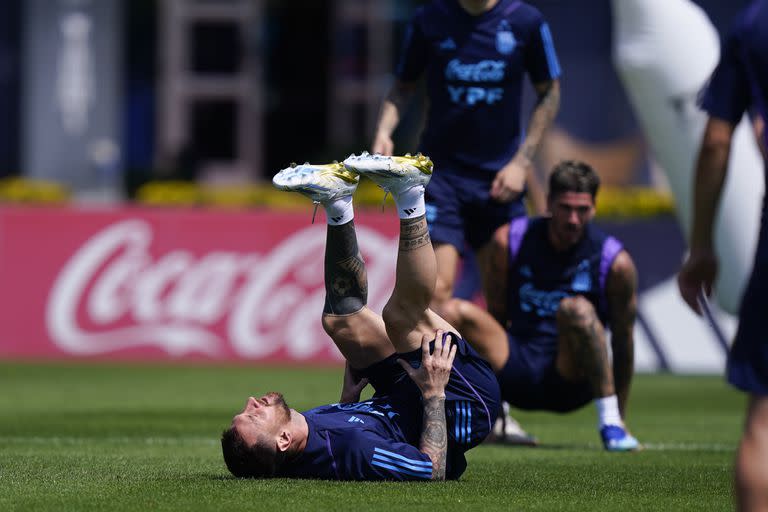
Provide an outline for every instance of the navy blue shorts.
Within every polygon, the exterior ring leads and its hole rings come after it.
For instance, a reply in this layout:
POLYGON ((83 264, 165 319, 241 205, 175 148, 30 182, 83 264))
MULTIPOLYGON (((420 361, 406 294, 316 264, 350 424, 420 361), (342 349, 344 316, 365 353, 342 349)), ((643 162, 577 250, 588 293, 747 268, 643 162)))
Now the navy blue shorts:
POLYGON ((741 303, 737 333, 729 354, 727 369, 727 376, 730 383, 741 390, 758 395, 768 395, 768 335, 765 318, 768 311, 768 269, 765 263, 761 263, 757 260, 741 303))
POLYGON ((497 375, 501 388, 502 398, 516 408, 528 410, 543 410, 563 413, 572 411, 584 406, 594 398, 592 388, 588 381, 571 382, 563 379, 556 370, 557 339, 549 337, 534 338, 523 340, 508 333, 509 357, 505 366, 497 375))
MULTIPOLYGON (((446 388, 446 418, 449 441, 448 474, 450 478, 458 478, 466 468, 465 452, 481 443, 491 431, 498 414, 500 406, 500 392, 498 383, 492 369, 466 341, 451 334, 454 343, 458 343, 457 353, 449 382, 446 388)), ((387 397, 395 409, 402 409, 404 415, 409 415, 421 421, 422 415, 421 394, 418 388, 397 362, 398 358, 406 360, 416 369, 420 366, 423 352, 420 348, 411 352, 393 355, 361 371, 361 375, 366 377, 375 390, 374 397, 387 397)))
POLYGON ((470 168, 458 163, 439 158, 435 162, 435 170, 425 194, 426 214, 432 241, 454 245, 462 255, 467 245, 474 250, 481 248, 491 239, 496 229, 516 217, 527 215, 522 197, 510 203, 500 203, 490 198, 490 188, 496 174, 480 169, 470 168))

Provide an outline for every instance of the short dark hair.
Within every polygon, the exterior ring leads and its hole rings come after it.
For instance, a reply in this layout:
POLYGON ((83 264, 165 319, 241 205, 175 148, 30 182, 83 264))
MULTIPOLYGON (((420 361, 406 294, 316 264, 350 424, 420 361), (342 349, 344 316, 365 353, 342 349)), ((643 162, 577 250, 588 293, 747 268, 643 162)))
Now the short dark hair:
POLYGON ((273 446, 261 439, 252 446, 248 445, 234 426, 223 431, 221 441, 223 456, 228 469, 235 476, 241 478, 267 478, 275 476, 284 459, 284 453, 279 451, 273 446))
POLYGON ((592 167, 588 164, 584 162, 575 160, 567 160, 561 162, 555 166, 549 178, 549 199, 553 198, 560 194, 568 192, 585 193, 590 193, 594 202, 600 185, 600 178, 592 167))

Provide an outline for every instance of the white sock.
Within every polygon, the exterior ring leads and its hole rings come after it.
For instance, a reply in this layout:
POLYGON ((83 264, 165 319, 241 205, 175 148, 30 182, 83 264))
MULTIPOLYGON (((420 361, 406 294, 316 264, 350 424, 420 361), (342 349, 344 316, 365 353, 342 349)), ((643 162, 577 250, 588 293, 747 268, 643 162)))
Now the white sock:
POLYGON ((326 214, 328 225, 336 226, 348 223, 354 218, 354 214, 352 200, 352 196, 348 195, 323 204, 326 214))
POLYGON ((398 211, 398 215, 400 219, 406 219, 419 217, 425 214, 425 208, 424 193, 425 189, 424 185, 417 185, 406 190, 392 194, 398 211))
POLYGON ((623 424, 619 410, 617 397, 615 394, 610 396, 594 399, 598 413, 599 428, 609 425, 623 426, 623 424))

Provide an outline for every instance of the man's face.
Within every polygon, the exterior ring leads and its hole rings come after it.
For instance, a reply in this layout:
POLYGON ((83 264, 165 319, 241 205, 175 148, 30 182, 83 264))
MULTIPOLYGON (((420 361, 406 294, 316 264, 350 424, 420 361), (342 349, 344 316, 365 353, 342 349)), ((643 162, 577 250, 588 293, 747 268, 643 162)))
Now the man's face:
POLYGON ((595 207, 591 194, 582 192, 564 192, 549 200, 549 206, 551 218, 550 232, 557 247, 563 249, 574 245, 580 240, 584 233, 585 227, 594 217, 595 207))
POLYGON ((276 436, 279 432, 281 427, 287 423, 292 413, 281 393, 271 392, 259 398, 249 397, 243 410, 233 418, 232 425, 250 447, 258 441, 260 435, 276 436))

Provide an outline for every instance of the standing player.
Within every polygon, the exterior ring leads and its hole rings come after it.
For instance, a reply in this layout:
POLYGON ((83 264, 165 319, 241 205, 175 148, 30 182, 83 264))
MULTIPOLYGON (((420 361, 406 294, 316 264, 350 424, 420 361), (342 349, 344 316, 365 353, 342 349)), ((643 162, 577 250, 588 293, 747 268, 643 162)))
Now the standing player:
POLYGON ((490 368, 465 341, 452 334, 453 327, 429 309, 436 278, 436 264, 424 214, 423 190, 431 175, 432 162, 427 157, 356 159, 357 170, 380 184, 393 194, 401 221, 395 287, 381 317, 366 307, 367 285, 365 266, 358 248, 353 219, 352 197, 359 175, 338 164, 319 166, 306 165, 285 169, 272 179, 279 189, 301 192, 325 207, 328 221, 325 266, 326 299, 322 319, 323 325, 348 362, 341 402, 300 413, 287 407, 280 394, 270 393, 258 399, 251 397, 221 439, 224 457, 230 472, 241 477, 274 476, 347 480, 436 480, 458 478, 466 468, 465 452, 480 443, 491 430, 499 403, 499 387, 490 368), (369 380, 376 392, 370 400, 359 402, 360 392, 369 380), (432 355, 429 340, 434 339, 432 355))
POLYGON ((568 160, 557 165, 550 176, 548 202, 551 217, 519 218, 497 230, 491 250, 494 273, 500 281, 489 296, 489 310, 495 317, 470 302, 453 298, 445 308, 446 319, 458 327, 497 373, 503 398, 515 407, 533 410, 547 410, 562 413, 572 411, 594 401, 598 411, 598 428, 605 448, 610 451, 629 451, 639 448, 638 442, 627 430, 623 421, 633 372, 633 330, 636 313, 637 273, 631 258, 616 239, 603 233, 591 225, 600 178, 588 164, 568 160), (609 356, 606 328, 610 327, 612 360, 609 356))
MULTIPOLYGON (((764 121, 768 116, 768 0, 754 0, 743 12, 723 43, 720 61, 712 76, 702 99, 702 106, 709 116, 697 160, 694 193, 694 214, 689 256, 682 268, 678 280, 682 296, 693 310, 701 314, 701 306, 697 302, 702 290, 709 296, 717 273, 718 260, 713 248, 713 223, 727 172, 734 130, 746 110, 753 109, 764 121)), ((764 321, 768 306, 768 227, 766 205, 764 200, 757 250, 752 272, 741 304, 737 334, 730 351, 727 368, 728 382, 750 394, 747 416, 736 462, 736 493, 740 510, 768 510, 768 346, 764 321)))
POLYGON ((548 26, 536 9, 518 0, 435 0, 417 11, 408 28, 395 82, 383 103, 372 147, 374 153, 393 155, 392 134, 413 95, 419 78, 425 74, 429 106, 426 124, 421 137, 420 150, 432 157, 440 169, 426 190, 427 215, 438 264, 438 276, 433 305, 438 310, 452 296, 458 260, 467 245, 477 253, 484 289, 492 279, 485 258, 489 241, 495 229, 513 217, 526 215, 521 195, 533 166, 532 160, 544 133, 557 113, 559 102, 559 65, 548 26), (527 72, 539 98, 526 133, 521 128, 521 102, 523 78, 527 72))
MULTIPOLYGON (((544 134, 557 113, 560 99, 559 81, 560 69, 549 28, 537 9, 518 0, 434 0, 416 12, 408 27, 394 85, 383 102, 372 146, 373 153, 393 155, 392 135, 422 75, 426 75, 426 88, 429 105, 426 125, 421 137, 420 150, 431 156, 440 170, 426 191, 427 217, 437 259, 438 275, 432 306, 439 313, 453 294, 459 258, 467 246, 475 252, 483 289, 486 293, 494 278, 487 263, 489 241, 495 229, 517 216, 525 215, 522 194, 533 167, 532 161, 544 134), (523 77, 527 73, 539 98, 530 118, 527 134, 521 127, 521 105, 523 77)), ((499 439, 513 444, 536 444, 534 440, 510 417, 503 415, 496 430, 499 439)))

